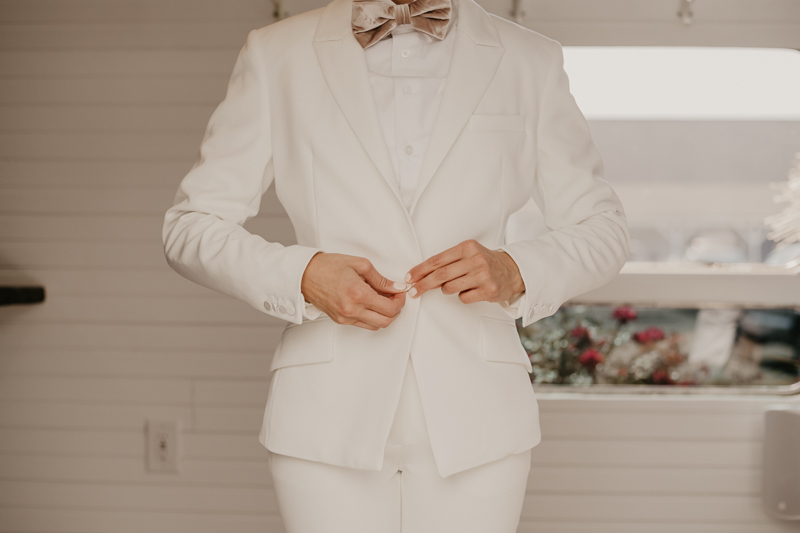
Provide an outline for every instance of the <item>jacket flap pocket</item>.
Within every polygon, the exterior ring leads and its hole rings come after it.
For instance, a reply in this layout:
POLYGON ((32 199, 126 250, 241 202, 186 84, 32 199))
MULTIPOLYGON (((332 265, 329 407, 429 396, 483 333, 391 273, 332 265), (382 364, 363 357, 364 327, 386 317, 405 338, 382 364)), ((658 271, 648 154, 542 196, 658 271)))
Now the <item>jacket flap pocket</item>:
POLYGON ((318 319, 301 324, 293 325, 285 329, 275 350, 270 368, 270 372, 283 367, 329 361, 333 359, 333 340, 336 323, 329 319, 318 319))
POLYGON ((481 352, 485 360, 492 361, 516 363, 524 365, 530 374, 532 367, 529 357, 522 344, 514 320, 502 320, 492 317, 480 317, 481 352))
POLYGON ((524 115, 476 115, 470 116, 468 128, 472 131, 501 131, 524 132, 524 115))

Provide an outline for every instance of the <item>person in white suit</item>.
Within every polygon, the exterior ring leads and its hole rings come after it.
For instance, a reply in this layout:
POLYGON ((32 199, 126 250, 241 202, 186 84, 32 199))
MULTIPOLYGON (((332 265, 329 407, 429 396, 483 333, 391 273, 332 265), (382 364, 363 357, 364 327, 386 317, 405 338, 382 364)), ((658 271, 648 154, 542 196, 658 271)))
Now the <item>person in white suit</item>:
POLYGON ((559 42, 483 10, 474 0, 333 0, 327 5, 251 31, 238 55, 225 97, 210 118, 196 162, 180 183, 173 205, 165 215, 162 237, 168 264, 187 279, 246 302, 260 312, 288 321, 270 364, 271 381, 259 439, 267 449, 276 495, 287 532, 513 532, 519 524, 533 447, 541 441, 538 407, 529 376, 532 366, 518 338, 515 318, 525 326, 552 314, 567 300, 610 281, 628 258, 629 236, 622 204, 603 176, 603 163, 585 119, 570 93, 559 42), (249 233, 242 224, 258 212, 262 195, 272 184, 295 229, 297 244, 286 246, 249 233), (550 230, 536 239, 505 243, 506 223, 532 197, 550 230))

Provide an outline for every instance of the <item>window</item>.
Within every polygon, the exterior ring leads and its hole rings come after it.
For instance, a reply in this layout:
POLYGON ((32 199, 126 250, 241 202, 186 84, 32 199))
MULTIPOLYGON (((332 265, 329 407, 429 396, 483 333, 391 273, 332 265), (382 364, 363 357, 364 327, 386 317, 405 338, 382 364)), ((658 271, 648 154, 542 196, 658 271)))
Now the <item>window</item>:
MULTIPOLYGON (((627 214, 632 246, 629 262, 610 284, 567 302, 557 314, 519 331, 535 369, 531 379, 541 387, 573 385, 569 390, 619 390, 619 385, 638 384, 633 388, 728 391, 736 387, 777 391, 800 391, 797 372, 798 344, 795 336, 800 298, 800 244, 780 246, 768 236, 773 229, 767 220, 790 207, 774 198, 791 175, 800 175, 800 51, 776 48, 564 46, 565 67, 570 79, 570 89, 588 121, 594 139, 604 159, 605 177, 621 198, 627 214), (607 345, 579 359, 592 346, 589 339, 608 341, 615 328, 614 309, 631 308, 638 318, 622 326, 615 338, 621 348, 606 354, 607 345), (750 326, 780 323, 787 329, 781 342, 756 336, 750 326), (672 354, 674 365, 664 365, 653 351, 672 354), (579 341, 569 332, 576 330, 591 335, 579 341), (643 342, 648 330, 660 339, 643 342), (627 353, 628 367, 621 362, 627 353)), ((506 242, 537 237, 548 230, 533 200, 510 218, 506 242)))
MULTIPOLYGON (((788 207, 773 200, 776 190, 769 184, 785 182, 793 166, 800 172, 800 50, 692 47, 564 47, 565 67, 570 79, 570 88, 589 125, 605 163, 605 178, 614 187, 625 207, 632 239, 630 262, 758 263, 783 264, 800 257, 800 245, 779 251, 767 235, 770 230, 764 219, 788 207)), ((510 229, 512 239, 545 230, 538 208, 531 202, 516 217, 510 229)))

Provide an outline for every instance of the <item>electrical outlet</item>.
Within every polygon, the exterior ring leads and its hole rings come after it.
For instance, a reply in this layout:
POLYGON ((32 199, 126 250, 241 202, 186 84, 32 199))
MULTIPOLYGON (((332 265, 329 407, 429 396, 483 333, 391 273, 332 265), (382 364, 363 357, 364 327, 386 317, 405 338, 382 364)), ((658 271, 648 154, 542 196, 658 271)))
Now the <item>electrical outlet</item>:
POLYGON ((179 425, 178 421, 148 421, 147 426, 147 441, 146 458, 147 470, 161 472, 178 472, 178 445, 179 425))

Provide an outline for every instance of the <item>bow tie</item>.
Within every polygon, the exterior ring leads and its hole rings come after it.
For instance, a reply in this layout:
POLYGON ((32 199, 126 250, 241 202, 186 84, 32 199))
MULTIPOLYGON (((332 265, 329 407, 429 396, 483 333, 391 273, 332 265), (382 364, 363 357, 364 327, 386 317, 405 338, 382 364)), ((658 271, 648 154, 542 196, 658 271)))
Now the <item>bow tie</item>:
POLYGON ((400 0, 393 4, 382 0, 352 0, 352 26, 355 37, 364 49, 376 43, 389 34, 395 27, 405 24, 409 24, 415 29, 440 40, 444 38, 451 13, 451 0, 414 0, 404 3, 400 0))

